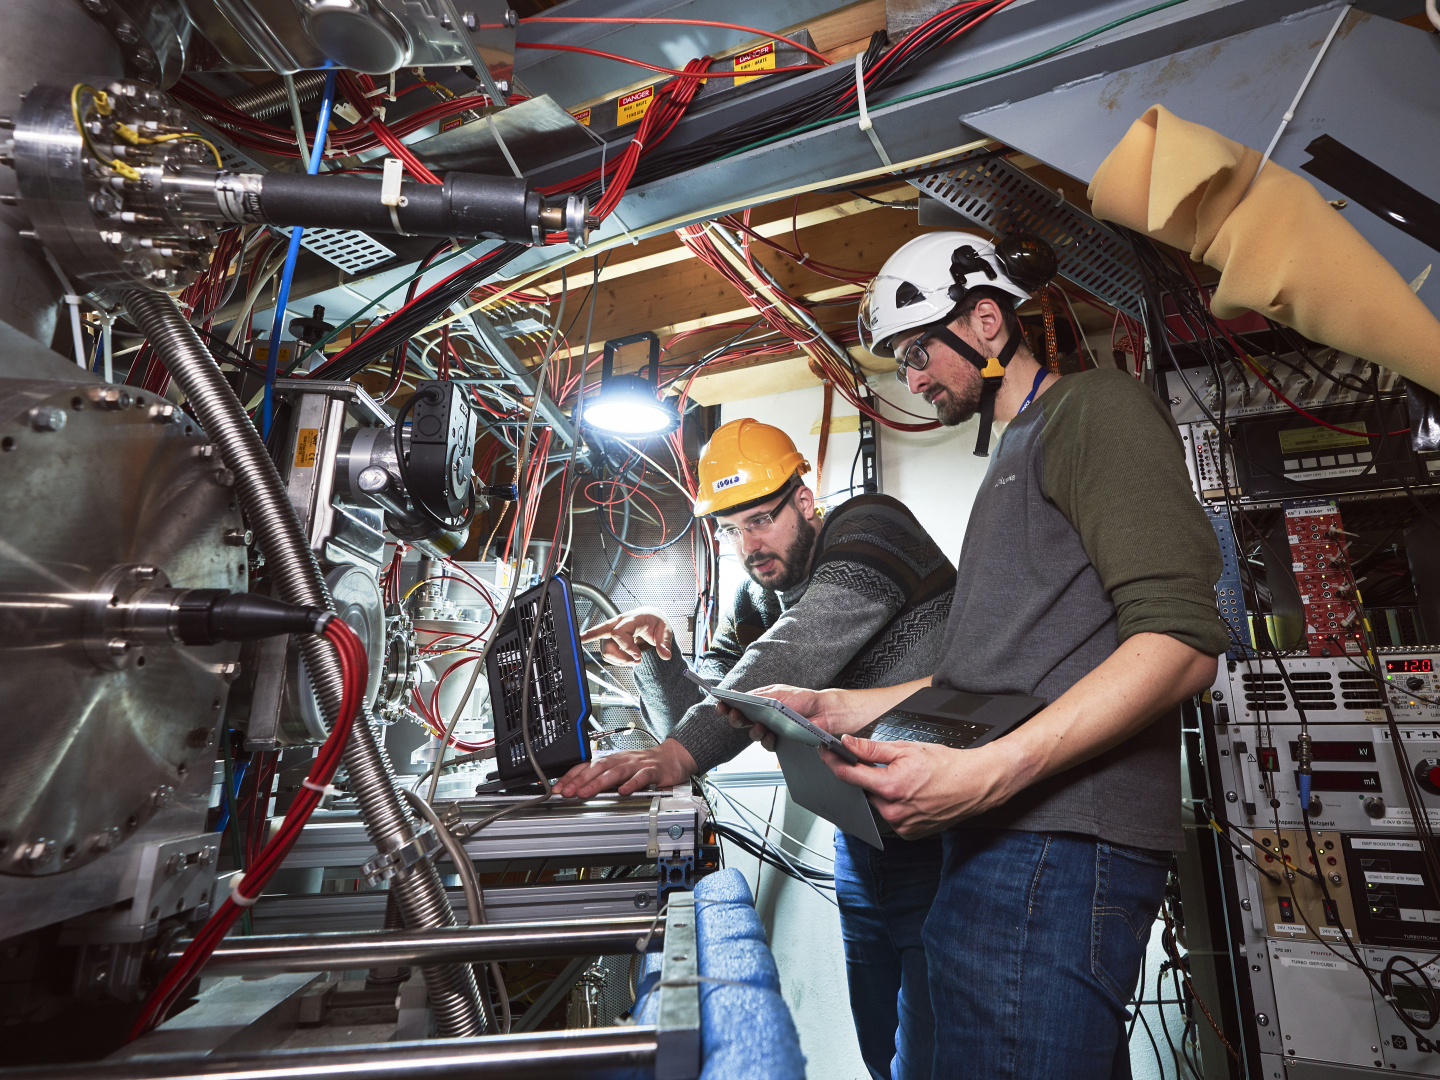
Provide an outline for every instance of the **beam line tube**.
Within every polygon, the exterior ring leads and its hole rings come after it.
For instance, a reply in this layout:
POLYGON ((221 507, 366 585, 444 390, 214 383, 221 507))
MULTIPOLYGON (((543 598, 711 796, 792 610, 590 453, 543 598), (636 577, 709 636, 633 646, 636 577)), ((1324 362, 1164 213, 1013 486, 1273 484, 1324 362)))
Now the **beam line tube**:
MULTIPOLYGON (((218 946, 204 970, 207 976, 228 975, 232 976, 364 969, 373 967, 418 966, 589 955, 617 955, 635 952, 639 941, 655 926, 647 951, 663 949, 663 926, 656 927, 653 915, 609 919, 584 919, 458 927, 418 931, 374 931, 256 936, 227 938, 218 946)), ((178 961, 189 941, 177 941, 166 953, 167 966, 178 961)))
POLYGON ((72 1063, 5 1070, 6 1080, 333 1080, 340 1075, 349 1080, 473 1080, 483 1076, 506 1080, 594 1080, 645 1075, 653 1070, 657 1054, 657 1029, 651 1025, 446 1040, 389 1043, 349 1047, 277 1051, 239 1056, 166 1056, 114 1061, 72 1063))

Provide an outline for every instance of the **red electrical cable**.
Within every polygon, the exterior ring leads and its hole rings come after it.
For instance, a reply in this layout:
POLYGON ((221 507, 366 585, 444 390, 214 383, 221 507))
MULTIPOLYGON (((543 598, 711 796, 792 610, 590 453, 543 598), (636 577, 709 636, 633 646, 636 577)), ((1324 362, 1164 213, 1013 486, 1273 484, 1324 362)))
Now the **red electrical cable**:
POLYGON ((771 32, 740 24, 707 20, 671 18, 654 18, 584 17, 552 16, 540 15, 521 18, 520 24, 539 23, 585 23, 633 25, 652 24, 706 26, 740 31, 771 38, 779 45, 783 43, 814 56, 824 64, 831 63, 825 55, 813 48, 771 32))
POLYGON ((344 620, 333 616, 328 619, 321 634, 335 646, 340 662, 343 686, 339 711, 328 737, 319 750, 301 791, 296 795, 280 827, 242 878, 232 886, 232 892, 196 935, 184 953, 150 994, 126 1041, 131 1041, 160 1024, 245 908, 253 904, 288 853, 334 775, 363 699, 368 678, 368 665, 365 647, 344 620))
MULTIPOLYGON (((567 52, 594 56, 658 72, 689 81, 699 82, 709 78, 757 78, 754 72, 740 71, 724 72, 707 72, 702 75, 685 70, 681 71, 586 47, 547 43, 516 43, 516 49, 523 49, 567 52)), ((765 75, 788 72, 817 70, 824 65, 804 64, 777 67, 763 71, 765 75)))
POLYGON ((1244 363, 1254 372, 1257 377, 1277 398, 1294 411, 1315 423, 1334 431, 1351 436, 1373 439, 1406 434, 1410 431, 1409 427, 1395 431, 1370 433, 1343 428, 1317 417, 1286 397, 1281 390, 1267 379, 1264 372, 1248 353, 1235 339, 1227 326, 1210 311, 1211 297, 1200 284, 1197 276, 1187 260, 1182 260, 1189 275, 1205 301, 1207 314, 1244 363))

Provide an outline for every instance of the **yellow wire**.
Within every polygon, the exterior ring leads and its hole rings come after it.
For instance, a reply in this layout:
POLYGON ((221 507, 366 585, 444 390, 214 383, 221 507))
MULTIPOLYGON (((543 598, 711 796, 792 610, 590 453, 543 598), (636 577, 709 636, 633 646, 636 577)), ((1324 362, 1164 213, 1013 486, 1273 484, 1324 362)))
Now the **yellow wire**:
POLYGON ((94 144, 83 122, 79 102, 81 92, 88 91, 97 110, 102 116, 109 115, 112 111, 108 97, 104 92, 84 83, 78 83, 72 88, 71 99, 72 117, 84 144, 93 156, 127 180, 137 181, 141 179, 141 174, 131 166, 115 158, 106 158, 94 144))

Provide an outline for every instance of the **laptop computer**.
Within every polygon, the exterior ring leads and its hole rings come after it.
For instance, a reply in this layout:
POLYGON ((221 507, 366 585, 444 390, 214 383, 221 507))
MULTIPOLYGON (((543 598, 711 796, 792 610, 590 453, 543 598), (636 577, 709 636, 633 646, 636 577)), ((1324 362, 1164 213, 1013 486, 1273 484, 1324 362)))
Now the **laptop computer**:
POLYGON ((1045 708, 1047 703, 1044 699, 1018 694, 993 695, 975 694, 944 687, 930 686, 918 691, 856 733, 856 737, 879 741, 911 741, 937 744, 956 749, 970 749, 989 743, 1007 734, 1045 708))

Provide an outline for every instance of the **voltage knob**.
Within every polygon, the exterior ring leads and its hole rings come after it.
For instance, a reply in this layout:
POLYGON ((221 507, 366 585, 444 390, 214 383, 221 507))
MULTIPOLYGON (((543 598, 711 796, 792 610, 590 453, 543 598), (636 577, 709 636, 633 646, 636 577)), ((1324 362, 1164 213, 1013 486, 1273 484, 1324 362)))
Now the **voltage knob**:
POLYGON ((1417 692, 1425 688, 1425 681, 1421 677, 1415 676, 1411 676, 1406 679, 1405 685, 1409 691, 1417 692))
POLYGON ((1414 769, 1415 778, 1422 790, 1433 795, 1440 795, 1440 758, 1430 757, 1422 760, 1417 763, 1414 769))

